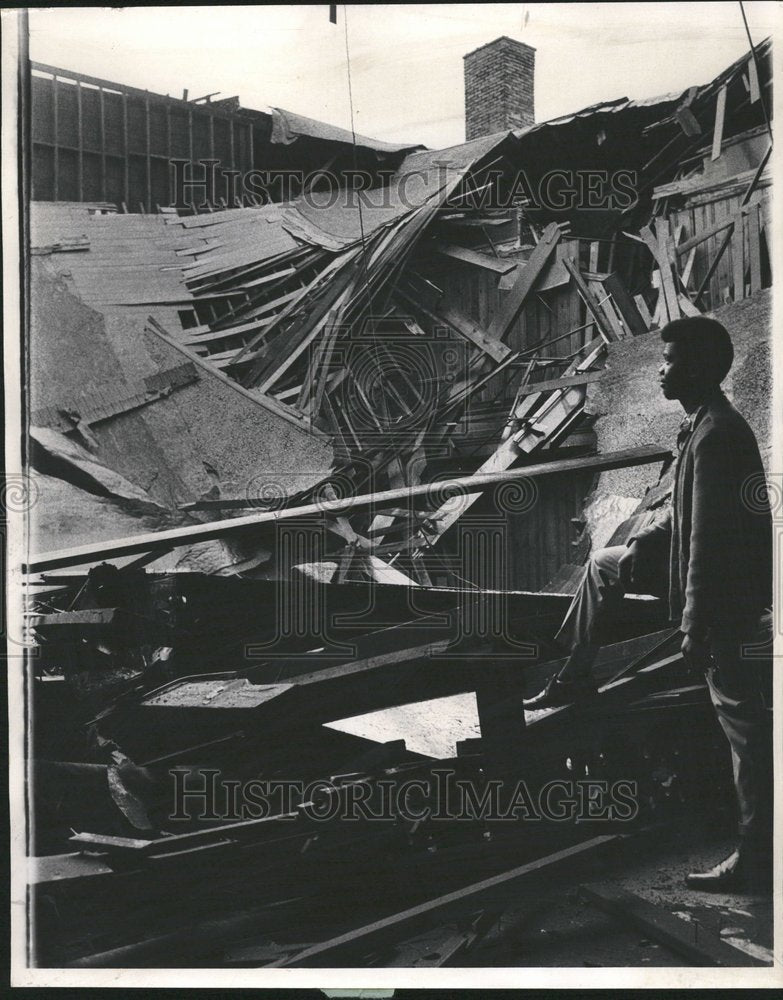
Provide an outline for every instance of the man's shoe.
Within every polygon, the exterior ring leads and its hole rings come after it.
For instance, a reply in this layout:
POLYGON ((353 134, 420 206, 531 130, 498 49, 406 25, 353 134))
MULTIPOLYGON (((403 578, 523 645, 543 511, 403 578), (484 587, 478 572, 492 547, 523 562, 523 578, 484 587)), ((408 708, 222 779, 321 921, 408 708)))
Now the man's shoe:
POLYGON ((570 680, 562 679, 557 675, 553 675, 543 690, 537 695, 529 699, 524 700, 522 704, 524 709, 530 711, 564 706, 588 699, 596 694, 596 686, 588 679, 570 680))
POLYGON ((741 891, 750 887, 751 879, 750 867, 747 861, 745 853, 736 848, 733 853, 707 871, 688 874, 685 879, 686 885, 690 888, 704 891, 721 892, 741 891))

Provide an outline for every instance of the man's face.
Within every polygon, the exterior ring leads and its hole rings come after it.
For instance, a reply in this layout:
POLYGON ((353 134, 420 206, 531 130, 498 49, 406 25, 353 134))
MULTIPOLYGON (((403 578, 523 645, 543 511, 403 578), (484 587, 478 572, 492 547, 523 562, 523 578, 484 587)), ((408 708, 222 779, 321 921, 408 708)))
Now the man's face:
POLYGON ((663 348, 663 360, 659 369, 659 383, 666 399, 679 400, 693 390, 693 372, 682 355, 681 348, 675 343, 664 343, 663 348))

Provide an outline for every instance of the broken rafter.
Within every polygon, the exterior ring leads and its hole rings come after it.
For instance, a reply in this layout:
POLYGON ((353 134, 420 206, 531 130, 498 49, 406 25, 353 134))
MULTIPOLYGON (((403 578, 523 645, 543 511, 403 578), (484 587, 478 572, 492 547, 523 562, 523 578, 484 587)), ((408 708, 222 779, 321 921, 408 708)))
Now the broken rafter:
MULTIPOLYGON (((358 510, 439 493, 446 488, 465 489, 480 491, 502 483, 527 478, 586 469, 613 469, 660 462, 670 455, 669 450, 650 445, 601 455, 539 464, 521 468, 491 472, 449 480, 310 504, 286 509, 263 511, 247 516, 107 541, 31 556, 22 567, 26 573, 41 572, 71 566, 86 565, 98 561, 220 538, 266 524, 323 514, 348 513, 358 510)), ((188 504, 182 509, 195 509, 199 504, 188 504)), ((257 505, 258 500, 248 499, 247 505, 257 505)))
POLYGON ((599 381, 603 374, 602 370, 592 372, 586 372, 538 383, 528 384, 518 390, 517 399, 544 391, 552 391, 574 386, 581 386, 599 381))
POLYGON ((731 224, 726 233, 704 277, 694 298, 694 304, 697 308, 701 300, 704 295, 726 249, 731 242, 734 229, 734 221, 732 220, 731 224))
POLYGON ((572 258, 564 258, 563 262, 570 274, 589 312, 592 316, 604 341, 608 343, 612 342, 612 337, 607 326, 607 321, 601 309, 599 304, 588 285, 584 280, 580 272, 576 260, 572 258))
POLYGON ((530 294, 544 270, 562 235, 560 227, 553 222, 546 228, 533 252, 525 265, 521 268, 514 284, 508 293, 487 331, 487 335, 496 341, 502 341, 517 318, 530 294))
POLYGON ((481 329, 479 325, 469 316, 462 312, 456 305, 439 305, 439 313, 433 312, 406 291, 398 287, 396 291, 405 301, 409 302, 414 309, 425 314, 436 327, 451 328, 464 338, 478 347, 496 363, 502 363, 512 352, 507 346, 481 329))
POLYGON ((512 259, 493 257, 475 250, 449 244, 437 243, 435 249, 439 254, 454 259, 503 275, 515 268, 518 262, 512 259))

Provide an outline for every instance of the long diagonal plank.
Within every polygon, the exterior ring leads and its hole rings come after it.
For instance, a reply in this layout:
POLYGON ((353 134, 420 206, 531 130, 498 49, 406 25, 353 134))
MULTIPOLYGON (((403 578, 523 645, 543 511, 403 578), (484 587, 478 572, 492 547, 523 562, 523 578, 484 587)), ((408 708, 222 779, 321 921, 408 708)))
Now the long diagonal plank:
POLYGON ((423 303, 403 289, 398 287, 397 291, 398 295, 411 304, 413 308, 424 313, 436 327, 450 327, 464 338, 478 347, 496 362, 501 363, 512 353, 511 349, 500 341, 492 338, 482 330, 476 321, 453 305, 441 305, 438 313, 433 312, 423 303))
POLYGON ((598 302, 580 272, 576 260, 572 258, 564 258, 563 263, 569 272, 589 312, 593 318, 603 339, 608 343, 613 339, 608 328, 607 321, 598 302))
POLYGON ((684 957, 696 966, 711 967, 763 966, 768 964, 732 946, 707 928, 682 919, 640 897, 612 884, 595 884, 580 886, 580 895, 589 902, 617 917, 626 925, 631 924, 643 932, 650 938, 684 957))
POLYGON ((533 383, 520 387, 517 394, 517 399, 545 391, 552 391, 574 386, 580 386, 600 381, 603 371, 581 373, 550 380, 546 382, 533 383))
POLYGON ((487 331, 488 337, 495 340, 502 340, 510 327, 515 321, 533 288, 550 259, 561 236, 561 231, 557 224, 551 223, 545 230, 527 262, 521 269, 518 277, 495 316, 487 331))
POLYGON ((31 556, 23 563, 23 571, 30 573, 88 564, 111 558, 191 544, 223 537, 267 524, 329 514, 347 513, 362 509, 378 507, 385 503, 397 504, 401 501, 438 494, 444 487, 482 491, 495 485, 520 479, 585 469, 606 470, 660 462, 670 455, 670 451, 652 445, 605 454, 538 464, 515 469, 507 468, 521 456, 516 446, 509 450, 508 461, 504 468, 438 482, 319 502, 286 509, 259 511, 251 515, 90 544, 31 556))
POLYGON ((440 916, 444 912, 464 904, 478 904, 489 898, 496 899, 500 897, 510 904, 524 881, 539 875, 551 877, 560 869, 621 839, 620 835, 602 835, 539 859, 433 899, 305 949, 294 955, 275 962, 272 966, 318 965, 327 956, 332 960, 343 951, 356 947, 368 947, 379 938, 410 927, 420 921, 430 919, 435 912, 440 916))

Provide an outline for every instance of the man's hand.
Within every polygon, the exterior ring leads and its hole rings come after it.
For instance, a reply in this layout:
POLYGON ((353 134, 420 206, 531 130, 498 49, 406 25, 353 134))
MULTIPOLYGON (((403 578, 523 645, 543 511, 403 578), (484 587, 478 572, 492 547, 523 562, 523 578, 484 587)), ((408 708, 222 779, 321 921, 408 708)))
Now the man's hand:
POLYGON ((630 592, 634 583, 635 573, 637 562, 639 558, 639 549, 638 544, 635 540, 627 548, 618 561, 619 578, 622 588, 626 592, 630 592))
POLYGON ((711 658, 709 643, 704 639, 697 638, 688 634, 684 634, 681 646, 681 651, 688 668, 693 671, 706 671, 710 664, 711 658))

